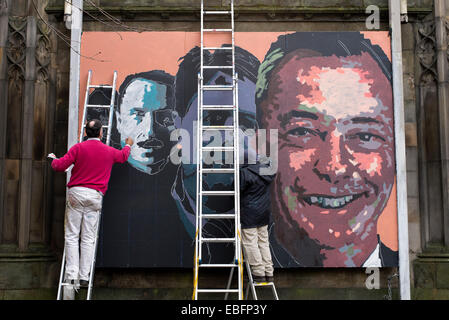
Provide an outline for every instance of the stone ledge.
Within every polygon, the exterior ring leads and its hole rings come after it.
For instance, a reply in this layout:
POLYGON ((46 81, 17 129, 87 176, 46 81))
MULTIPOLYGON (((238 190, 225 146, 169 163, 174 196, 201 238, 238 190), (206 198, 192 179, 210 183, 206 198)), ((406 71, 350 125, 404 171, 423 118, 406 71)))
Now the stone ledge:
MULTIPOLYGON (((353 6, 325 6, 299 5, 260 5, 235 5, 235 14, 250 13, 311 13, 315 14, 338 13, 342 14, 351 13, 361 13, 365 14, 366 6, 355 5, 353 6)), ((101 5, 100 7, 107 12, 113 14, 134 13, 132 14, 159 13, 163 12, 174 13, 182 13, 199 14, 200 8, 198 0, 198 5, 169 5, 165 4, 157 5, 130 5, 126 6, 122 5, 101 5)), ((62 14, 64 7, 55 1, 51 1, 45 10, 49 14, 62 14)), ((408 14, 412 15, 427 14, 432 12, 432 7, 416 7, 408 7, 408 14)), ((90 13, 99 13, 98 9, 92 6, 85 5, 83 9, 90 13)), ((210 6, 207 10, 223 10, 224 6, 210 6)), ((379 5, 380 12, 384 13, 388 11, 388 7, 379 5)))
MULTIPOLYGON (((386 289, 372 290, 355 289, 351 288, 343 289, 304 289, 300 288, 290 289, 276 289, 281 300, 385 300, 388 293, 386 289)), ((134 289, 136 288, 106 288, 98 287, 93 289, 93 300, 192 300, 192 289, 182 288, 134 289)), ((56 300, 57 288, 41 288, 43 289, 19 290, 0 290, 0 300, 56 300)), ((265 300, 273 300, 271 290, 257 289, 258 299, 265 300)), ((207 295, 203 294, 200 298, 206 300, 223 299, 223 294, 211 294, 207 295)), ((85 300, 87 294, 86 289, 81 289, 77 295, 75 300, 85 300)), ((397 290, 392 290, 392 299, 395 300, 399 299, 397 290)), ((235 300, 235 296, 230 295, 229 300, 235 300)))
POLYGON ((31 257, 26 258, 22 257, 10 257, 0 259, 0 290, 25 290, 43 288, 50 288, 57 285, 60 268, 60 263, 57 262, 55 257, 31 257))
MULTIPOLYGON (((363 291, 355 289, 298 289, 287 290, 283 289, 278 289, 278 294, 281 300, 378 300, 384 300, 387 294, 387 290, 367 290, 363 291)), ((93 300, 166 300, 170 299, 183 300, 191 300, 192 291, 187 289, 120 289, 94 288, 93 300)), ((0 290, 0 300, 56 300, 57 288, 40 288, 42 289, 18 290, 0 290)), ((449 300, 449 290, 425 289, 411 289, 411 300, 449 300)), ((392 300, 398 300, 399 296, 398 289, 392 290, 392 300)), ((267 293, 258 292, 259 298, 264 299, 272 299, 267 293)), ((82 300, 86 295, 85 290, 79 294, 78 299, 82 300)))

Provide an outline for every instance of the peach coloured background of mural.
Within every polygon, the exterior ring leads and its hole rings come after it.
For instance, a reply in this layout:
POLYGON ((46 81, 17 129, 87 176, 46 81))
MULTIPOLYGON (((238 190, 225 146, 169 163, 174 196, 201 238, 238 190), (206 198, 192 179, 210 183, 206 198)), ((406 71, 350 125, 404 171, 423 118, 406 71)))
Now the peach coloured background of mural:
MULTIPOLYGON (((196 46, 200 46, 200 32, 145 32, 141 33, 133 32, 84 32, 82 36, 81 54, 85 57, 81 57, 80 78, 80 102, 79 121, 81 123, 88 71, 92 70, 92 84, 111 84, 114 70, 118 72, 117 89, 128 75, 151 70, 162 70, 174 76, 177 72, 180 58, 184 56, 189 50, 196 46)), ((276 41, 279 35, 286 34, 293 32, 236 32, 235 37, 235 44, 252 53, 262 62, 271 44, 276 41)), ((386 207, 378 222, 378 231, 383 243, 393 250, 398 250, 397 224, 396 185, 395 184, 386 207)), ((372 43, 380 46, 391 61, 391 54, 390 39, 387 32, 381 31, 371 31, 369 32, 362 32, 366 38, 370 39, 372 43)), ((216 46, 226 43, 230 43, 230 35, 214 35, 213 41, 204 44, 208 46, 216 46)))

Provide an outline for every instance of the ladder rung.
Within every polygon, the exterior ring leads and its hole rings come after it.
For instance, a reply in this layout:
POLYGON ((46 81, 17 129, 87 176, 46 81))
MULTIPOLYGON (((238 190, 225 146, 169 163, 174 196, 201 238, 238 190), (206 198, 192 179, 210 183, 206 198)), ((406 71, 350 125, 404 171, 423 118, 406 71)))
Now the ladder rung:
POLYGON ((203 66, 203 69, 231 69, 234 67, 232 66, 203 66))
POLYGON ((208 86, 203 86, 202 89, 205 90, 210 91, 214 91, 229 90, 229 91, 234 89, 234 86, 229 86, 221 85, 223 86, 215 85, 206 85, 208 86))
POLYGON ((65 283, 61 283, 61 286, 77 286, 75 284, 69 283, 63 282, 65 283))
POLYGON ((253 282, 253 284, 255 287, 270 286, 274 286, 274 283, 272 282, 253 282))
POLYGON ((238 293, 241 291, 238 289, 197 289, 197 292, 200 293, 227 293, 225 292, 234 293, 238 293))
POLYGON ((90 104, 86 105, 86 107, 93 108, 111 108, 111 106, 109 105, 95 105, 90 104))
POLYGON ((199 267, 213 268, 217 268, 234 267, 238 267, 238 265, 236 264, 200 264, 199 267))
POLYGON ((234 110, 235 108, 234 106, 230 105, 203 105, 202 108, 204 110, 234 110))
POLYGON ((220 196, 224 196, 235 195, 235 191, 201 191, 202 195, 205 196, 215 196, 213 195, 220 196))
POLYGON ((207 219, 234 219, 236 217, 235 214, 202 214, 202 218, 207 219))
POLYGON ((89 88, 99 88, 112 89, 113 87, 114 86, 106 85, 89 85, 89 88))
POLYGON ((234 30, 232 29, 203 29, 203 32, 231 32, 234 30))
POLYGON ((232 168, 203 168, 202 171, 202 173, 234 173, 234 169, 232 168))
POLYGON ((215 10, 213 11, 204 11, 204 14, 230 14, 233 12, 231 11, 219 11, 215 10))
POLYGON ((202 151, 204 152, 213 151, 234 151, 234 147, 202 147, 202 151))
MULTIPOLYGON (((230 47, 203 47, 203 50, 231 50, 234 48, 230 47)), ((203 68, 205 67, 204 65, 203 68)))
POLYGON ((202 129, 205 130, 234 130, 234 126, 203 126, 202 129))
POLYGON ((201 238, 201 241, 204 242, 222 243, 229 243, 234 242, 237 240, 234 238, 201 238))

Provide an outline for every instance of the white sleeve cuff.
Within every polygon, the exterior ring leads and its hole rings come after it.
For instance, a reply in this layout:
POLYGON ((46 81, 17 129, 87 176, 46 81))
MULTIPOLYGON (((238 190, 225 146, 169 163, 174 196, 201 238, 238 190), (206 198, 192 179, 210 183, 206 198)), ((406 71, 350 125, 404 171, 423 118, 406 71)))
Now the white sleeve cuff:
POLYGON ((131 145, 127 144, 126 143, 125 148, 127 146, 131 148, 131 145))

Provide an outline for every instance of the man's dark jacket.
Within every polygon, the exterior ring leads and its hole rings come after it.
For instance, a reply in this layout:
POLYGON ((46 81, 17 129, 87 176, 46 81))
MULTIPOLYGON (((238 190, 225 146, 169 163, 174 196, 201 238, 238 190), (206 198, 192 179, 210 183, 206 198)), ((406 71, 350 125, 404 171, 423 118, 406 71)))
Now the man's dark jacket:
POLYGON ((259 172, 261 168, 268 168, 268 166, 258 163, 253 165, 242 166, 240 169, 240 199, 241 225, 242 229, 252 228, 264 226, 269 224, 271 209, 271 204, 269 187, 276 174, 270 175, 263 175, 259 172))

